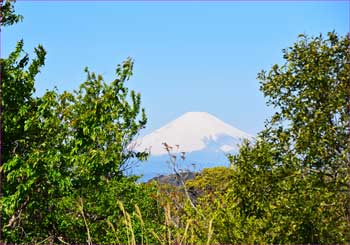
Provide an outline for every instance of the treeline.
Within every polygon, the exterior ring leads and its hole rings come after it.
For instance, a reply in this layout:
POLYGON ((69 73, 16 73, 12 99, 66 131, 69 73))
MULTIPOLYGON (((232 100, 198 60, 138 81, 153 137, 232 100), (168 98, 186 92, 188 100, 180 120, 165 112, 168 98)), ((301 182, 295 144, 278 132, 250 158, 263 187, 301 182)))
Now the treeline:
MULTIPOLYGON (((133 60, 129 58, 117 66, 115 79, 108 84, 102 77, 86 69, 86 79, 76 91, 60 93, 56 90, 50 90, 40 97, 35 97, 35 77, 44 65, 46 52, 42 46, 35 47, 35 57, 31 59, 25 52, 23 39, 18 42, 14 51, 6 58, 1 58, 1 85, 0 89, 1 105, 1 234, 0 243, 111 243, 134 244, 154 243, 159 244, 190 243, 194 244, 241 243, 350 243, 350 37, 331 32, 324 36, 307 37, 301 34, 291 47, 283 50, 284 65, 273 65, 270 71, 263 71, 258 74, 263 94, 277 112, 266 122, 265 128, 257 137, 255 142, 245 142, 237 155, 228 156, 231 163, 229 168, 220 167, 204 170, 193 179, 187 180, 174 168, 177 185, 155 182, 137 184, 138 177, 124 174, 134 161, 147 159, 147 152, 134 152, 129 146, 136 135, 147 123, 145 111, 141 106, 141 95, 127 89, 126 83, 132 75, 133 60)), ((12 3, 5 1, 1 7, 1 29, 22 20, 22 16, 15 14, 12 3)), ((171 161, 176 167, 176 156, 169 151, 171 161)))

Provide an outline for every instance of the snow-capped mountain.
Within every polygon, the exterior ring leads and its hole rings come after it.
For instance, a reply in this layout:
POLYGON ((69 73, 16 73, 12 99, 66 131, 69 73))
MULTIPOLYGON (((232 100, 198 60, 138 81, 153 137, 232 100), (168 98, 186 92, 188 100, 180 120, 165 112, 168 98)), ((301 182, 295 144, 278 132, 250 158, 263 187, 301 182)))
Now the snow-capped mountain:
POLYGON ((222 121, 209 113, 203 112, 188 112, 173 121, 145 136, 137 140, 130 145, 135 151, 149 151, 151 155, 150 159, 146 162, 142 162, 132 170, 132 174, 143 175, 140 181, 145 181, 158 175, 171 173, 169 163, 169 156, 163 144, 164 143, 172 147, 171 153, 177 155, 177 163, 179 168, 195 171, 199 171, 206 167, 221 166, 228 166, 229 162, 226 156, 227 153, 236 153, 243 139, 253 140, 253 136, 246 133, 222 121), (181 157, 182 152, 186 152, 186 157, 184 161, 181 157))
POLYGON ((221 153, 236 152, 238 149, 238 144, 242 143, 243 139, 252 140, 252 136, 220 120, 211 114, 204 112, 188 112, 171 122, 149 134, 138 140, 135 145, 135 150, 140 151, 148 150, 154 156, 167 154, 163 144, 166 143, 174 148, 172 150, 173 153, 184 152, 188 153, 200 151, 223 152, 221 153))

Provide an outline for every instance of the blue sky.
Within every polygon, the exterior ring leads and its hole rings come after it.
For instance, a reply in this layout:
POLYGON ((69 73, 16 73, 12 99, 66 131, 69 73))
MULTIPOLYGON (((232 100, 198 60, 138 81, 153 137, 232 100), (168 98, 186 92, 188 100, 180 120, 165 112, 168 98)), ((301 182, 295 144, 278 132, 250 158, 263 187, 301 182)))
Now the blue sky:
POLYGON ((149 119, 148 126, 143 133, 147 133, 157 128, 188 111, 205 111, 253 135, 263 129, 265 120, 272 114, 273 108, 267 107, 264 98, 259 90, 259 83, 256 79, 257 73, 263 69, 267 70, 275 63, 282 63, 282 49, 292 45, 296 40, 298 34, 316 35, 334 30, 341 36, 349 32, 349 1, 306 1, 302 2, 282 1, 262 2, 258 1, 186 2, 147 1, 129 2, 107 1, 103 2, 63 1, 16 1, 16 11, 24 16, 24 22, 4 29, 1 35, 1 56, 5 57, 15 46, 16 41, 23 38, 25 43, 25 49, 30 55, 37 44, 43 44, 48 53, 45 67, 37 78, 37 96, 56 86, 60 91, 76 89, 85 78, 84 67, 103 75, 107 82, 113 79, 116 65, 129 56, 135 58, 134 76, 126 85, 142 94, 142 102, 149 119))

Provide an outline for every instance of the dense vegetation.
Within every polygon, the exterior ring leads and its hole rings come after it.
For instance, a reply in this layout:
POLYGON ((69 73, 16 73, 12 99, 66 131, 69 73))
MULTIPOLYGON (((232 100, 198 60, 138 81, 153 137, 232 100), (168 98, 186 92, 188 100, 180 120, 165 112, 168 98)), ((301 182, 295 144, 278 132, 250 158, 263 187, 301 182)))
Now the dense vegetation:
MULTIPOLYGON (((86 79, 76 91, 60 93, 56 90, 47 91, 42 97, 34 97, 35 78, 45 63, 45 49, 39 45, 35 50, 36 57, 31 60, 25 52, 23 39, 18 42, 14 51, 6 58, 1 58, 1 85, 0 94, 2 106, 1 123, 3 138, 1 150, 1 243, 184 243, 350 243, 350 35, 342 37, 331 31, 327 36, 308 37, 301 35, 293 46, 283 50, 284 64, 258 74, 262 91, 276 111, 254 142, 245 142, 237 155, 228 156, 231 163, 231 168, 220 167, 208 169, 196 174, 194 179, 184 179, 185 174, 176 169, 176 158, 168 147, 170 161, 174 166, 175 185, 153 181, 149 183, 137 183, 137 176, 125 176, 125 170, 132 166, 133 161, 148 159, 146 152, 135 152, 129 147, 130 143, 147 122, 145 111, 141 107, 141 95, 127 89, 126 84, 132 76, 133 60, 129 58, 116 68, 116 78, 107 84, 102 77, 86 69, 86 79)), ((21 21, 22 17, 16 14, 10 2, 3 2, 1 9, 1 28, 21 21)))

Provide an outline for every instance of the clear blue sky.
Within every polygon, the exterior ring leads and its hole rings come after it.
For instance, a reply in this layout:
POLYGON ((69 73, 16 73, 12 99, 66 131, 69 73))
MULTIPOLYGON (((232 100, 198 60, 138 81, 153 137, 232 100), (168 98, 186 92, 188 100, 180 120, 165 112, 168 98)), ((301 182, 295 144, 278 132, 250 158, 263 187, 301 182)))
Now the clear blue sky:
POLYGON ((6 56, 15 46, 16 41, 23 38, 25 43, 25 49, 30 55, 37 44, 43 44, 48 53, 45 67, 37 78, 36 86, 38 95, 43 94, 45 90, 57 86, 59 91, 75 89, 86 78, 83 70, 85 66, 103 75, 108 82, 113 78, 116 65, 129 56, 135 58, 134 78, 128 83, 129 87, 141 93, 143 106, 145 107, 149 120, 148 126, 144 133, 148 133, 188 111, 206 111, 235 126, 254 135, 263 128, 265 120, 274 110, 266 106, 264 98, 259 90, 259 83, 256 79, 257 73, 262 69, 268 70, 274 63, 283 63, 281 50, 293 44, 300 33, 315 35, 334 30, 339 34, 343 35, 349 32, 349 1, 310 2, 275 2, 244 1, 220 2, 116 2, 108 1, 102 2, 64 1, 60 2, 18 1, 15 5, 17 12, 24 16, 24 22, 5 29, 1 37, 1 57, 6 56))

